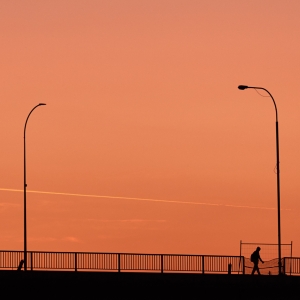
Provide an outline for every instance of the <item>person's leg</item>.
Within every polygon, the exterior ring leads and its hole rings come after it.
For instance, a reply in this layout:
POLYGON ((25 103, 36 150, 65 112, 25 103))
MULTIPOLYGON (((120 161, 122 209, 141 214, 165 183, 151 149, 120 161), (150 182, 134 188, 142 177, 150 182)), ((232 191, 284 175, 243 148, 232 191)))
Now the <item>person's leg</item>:
POLYGON ((254 264, 253 270, 252 271, 252 275, 254 275, 255 271, 259 272, 257 273, 260 274, 259 271, 258 264, 254 264))
POLYGON ((253 269, 251 275, 255 275, 254 274, 257 269, 257 264, 254 263, 253 269))

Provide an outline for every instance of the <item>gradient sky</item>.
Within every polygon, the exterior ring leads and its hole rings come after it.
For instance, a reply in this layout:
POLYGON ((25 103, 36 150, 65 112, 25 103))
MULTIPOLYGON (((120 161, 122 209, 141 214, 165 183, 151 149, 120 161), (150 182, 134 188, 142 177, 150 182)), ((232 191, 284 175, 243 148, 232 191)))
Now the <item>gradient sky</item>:
POLYGON ((277 104, 279 117, 281 176, 282 243, 293 242, 293 254, 300 257, 300 187, 299 182, 300 158, 300 113, 299 58, 300 2, 296 0, 211 1, 191 0, 109 0, 105 1, 59 0, 27 1, 1 0, 0 5, 0 76, 1 152, 0 159, 0 249, 23 250, 23 129, 27 115, 34 106, 43 101, 48 105, 36 109, 30 117, 27 127, 27 185, 28 250, 162 253, 239 255, 239 241, 277 243, 277 215, 275 129, 275 111, 271 98, 254 90, 241 91, 236 88, 240 84, 264 87, 272 93, 277 104))

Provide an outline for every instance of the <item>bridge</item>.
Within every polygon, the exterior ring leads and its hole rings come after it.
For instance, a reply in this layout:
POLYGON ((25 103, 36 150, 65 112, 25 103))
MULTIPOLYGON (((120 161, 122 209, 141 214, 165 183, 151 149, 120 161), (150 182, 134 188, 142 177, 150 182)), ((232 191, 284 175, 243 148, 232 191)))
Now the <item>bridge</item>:
MULTIPOLYGON (((251 272, 252 266, 247 257, 239 256, 195 255, 161 254, 115 253, 81 252, 59 252, 27 251, 27 261, 28 267, 26 272, 19 268, 20 264, 24 257, 24 251, 0 251, 0 283, 2 294, 9 294, 14 297, 33 298, 71 298, 69 297, 88 299, 100 298, 109 299, 190 299, 228 299, 298 299, 300 282, 300 271, 300 258, 286 257, 282 259, 283 273, 288 276, 246 276, 251 272)), ((267 267, 264 274, 278 274, 278 261, 273 261, 267 267)))
MULTIPOLYGON (((34 251, 27 251, 27 269, 33 271, 41 270, 56 271, 60 270, 65 271, 120 272, 182 273, 217 274, 237 274, 239 275, 251 273, 253 265, 248 258, 241 256, 196 255, 168 254, 150 254, 128 253, 77 252, 56 252, 34 251)), ((0 253, 0 270, 14 270, 21 269, 20 263, 24 257, 24 251, 8 251, 2 250, 0 253)), ((282 273, 288 275, 300 275, 300 258, 290 257, 284 257, 282 260, 282 273)), ((268 275, 278 275, 278 259, 273 259, 260 266, 261 273, 268 275)))

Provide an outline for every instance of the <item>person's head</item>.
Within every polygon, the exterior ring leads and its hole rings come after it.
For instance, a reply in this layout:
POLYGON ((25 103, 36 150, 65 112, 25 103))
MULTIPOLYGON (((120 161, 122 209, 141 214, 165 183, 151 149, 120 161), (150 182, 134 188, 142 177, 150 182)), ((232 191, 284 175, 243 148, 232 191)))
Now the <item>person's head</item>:
POLYGON ((260 251, 262 249, 259 247, 257 247, 256 251, 260 251))

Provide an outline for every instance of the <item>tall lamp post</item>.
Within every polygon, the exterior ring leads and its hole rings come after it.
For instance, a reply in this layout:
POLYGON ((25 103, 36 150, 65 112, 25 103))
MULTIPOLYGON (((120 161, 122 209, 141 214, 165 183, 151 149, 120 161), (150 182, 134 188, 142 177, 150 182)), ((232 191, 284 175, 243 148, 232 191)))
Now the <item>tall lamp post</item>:
POLYGON ((278 120, 278 116, 277 107, 274 99, 270 92, 266 89, 261 87, 257 87, 242 85, 238 85, 238 89, 242 90, 249 89, 258 89, 263 90, 267 92, 271 98, 274 104, 276 116, 276 157, 277 163, 276 161, 277 169, 277 202, 278 222, 278 249, 279 269, 279 274, 280 276, 282 272, 281 268, 282 266, 281 259, 281 230, 280 203, 280 176, 279 155, 279 139, 278 120))
POLYGON ((45 105, 47 105, 43 103, 40 103, 34 107, 29 113, 25 122, 24 131, 24 271, 28 270, 27 269, 27 230, 26 211, 26 186, 27 188, 26 179, 26 128, 28 120, 32 112, 39 106, 45 105))

